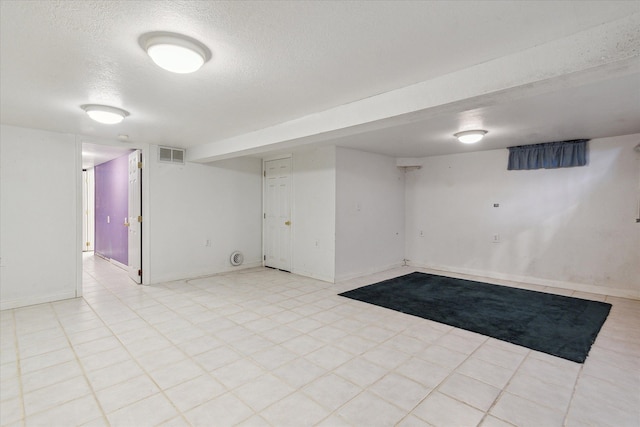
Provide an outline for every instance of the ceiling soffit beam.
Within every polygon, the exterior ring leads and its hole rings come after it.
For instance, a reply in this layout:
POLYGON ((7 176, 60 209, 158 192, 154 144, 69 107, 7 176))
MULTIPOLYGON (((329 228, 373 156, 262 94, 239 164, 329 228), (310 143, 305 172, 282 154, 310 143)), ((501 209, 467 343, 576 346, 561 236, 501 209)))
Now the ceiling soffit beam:
POLYGON ((328 140, 420 120, 450 110, 454 112, 550 92, 563 88, 574 87, 640 72, 640 14, 633 15, 554 41, 429 80, 323 111, 249 133, 192 147, 187 150, 187 161, 204 163, 235 157, 260 154, 328 140))

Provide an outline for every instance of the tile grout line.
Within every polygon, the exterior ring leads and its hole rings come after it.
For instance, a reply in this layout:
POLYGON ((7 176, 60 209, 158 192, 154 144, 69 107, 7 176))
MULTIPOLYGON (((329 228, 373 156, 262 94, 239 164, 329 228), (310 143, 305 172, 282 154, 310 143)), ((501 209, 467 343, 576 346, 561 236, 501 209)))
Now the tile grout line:
MULTIPOLYGON (((85 300, 88 305, 97 317, 101 320, 104 325, 118 341, 134 363, 143 371, 147 378, 157 386, 159 393, 155 393, 127 404, 111 412, 115 412, 132 405, 157 394, 162 394, 171 404, 176 411, 179 417, 188 422, 183 413, 167 395, 163 389, 153 378, 148 371, 129 350, 127 346, 111 328, 109 324, 97 313, 92 305, 89 301, 85 300)), ((138 314, 136 310, 132 310, 130 306, 125 302, 111 289, 107 287, 98 279, 89 273, 100 285, 114 296, 121 304, 134 312, 137 317, 166 339, 166 336, 145 319, 138 314)), ((199 364, 172 342, 169 340, 172 346, 176 348, 184 355, 188 358, 193 360, 195 364, 202 368, 203 367, 199 364)), ((150 296, 157 303, 170 310, 167 306, 155 298, 150 296)), ((125 382, 129 380, 123 380, 122 382, 106 387, 108 388, 125 382)), ((162 422, 169 421, 177 417, 172 417, 162 422)), ((189 381, 187 380, 175 385, 179 385, 189 381)), ((110 425, 105 413, 105 418, 108 424, 110 425)), ((116 363, 108 366, 113 366, 119 362, 116 363)), ((204 372, 208 372, 204 368, 204 372)), ((96 395, 96 400, 99 402, 96 395)))
POLYGON ((20 422, 23 427, 26 425, 26 411, 24 399, 24 391, 22 379, 22 371, 20 353, 18 338, 17 326, 16 310, 12 308, 13 328, 13 337, 14 341, 16 358, 17 378, 19 389, 19 398, 21 406, 21 415, 20 422))
POLYGON ((564 414, 563 421, 563 426, 567 426, 568 419, 570 412, 572 404, 573 404, 577 388, 578 388, 578 383, 582 375, 584 367, 584 363, 582 363, 581 365, 580 363, 580 368, 576 377, 572 390, 571 397, 568 404, 564 414))
POLYGON ((500 399, 506 392, 506 390, 511 382, 527 359, 530 355, 532 350, 529 349, 525 354, 523 358, 516 368, 514 369, 513 373, 505 384, 500 390, 500 391, 492 403, 486 411, 484 415, 480 421, 478 425, 482 424, 486 418, 490 415, 496 418, 511 424, 513 423, 502 419, 490 413, 500 399))
MULTIPOLYGON (((113 309, 118 308, 121 304, 123 309, 127 309, 132 311, 136 315, 136 319, 140 319, 147 326, 139 326, 142 328, 150 327, 150 329, 157 332, 162 337, 168 340, 170 344, 168 348, 173 347, 185 354, 181 349, 181 344, 176 344, 169 338, 170 332, 166 332, 171 325, 169 325, 165 328, 155 326, 164 324, 158 321, 159 314, 150 309, 147 317, 141 317, 137 309, 133 309, 129 304, 131 301, 135 306, 135 297, 132 292, 126 294, 124 300, 118 296, 121 289, 124 289, 119 282, 112 284, 110 288, 100 282, 99 284, 103 291, 98 290, 96 295, 100 294, 104 291, 106 296, 109 293, 113 295, 114 299, 113 304, 113 309), (151 320, 147 320, 148 317, 151 320)), ((171 296, 185 297, 191 304, 197 304, 197 296, 191 294, 185 295, 181 293, 177 287, 159 286, 158 288, 163 291, 159 294, 152 292, 145 292, 138 295, 145 300, 148 298, 150 303, 149 308, 157 304, 172 313, 176 314, 178 318, 174 320, 184 319, 189 319, 189 314, 182 315, 181 307, 187 307, 187 305, 171 304, 171 296)), ((515 369, 507 382, 498 393, 491 406, 485 411, 484 415, 480 421, 480 423, 485 422, 490 413, 501 397, 505 395, 505 393, 510 394, 506 389, 527 360, 535 359, 546 363, 553 364, 552 362, 532 357, 533 353, 530 351, 524 354, 524 358, 515 369)), ((435 391, 439 391, 439 387, 455 373, 459 373, 461 375, 466 375, 456 371, 461 365, 480 349, 485 343, 486 343, 486 339, 470 354, 454 368, 446 368, 450 371, 448 376, 431 390, 428 393, 418 404, 420 404, 430 395, 435 391)), ((316 300, 311 301, 312 294, 317 292, 320 295, 321 290, 313 291, 310 288, 309 291, 301 295, 288 296, 283 294, 283 296, 289 297, 278 302, 273 302, 265 301, 264 304, 269 304, 283 308, 278 304, 286 301, 302 297, 301 302, 305 304, 315 304, 316 300)), ((296 330, 299 332, 299 336, 309 336, 323 345, 320 348, 304 354, 305 355, 298 355, 294 360, 302 359, 307 360, 309 363, 316 364, 305 358, 315 351, 325 348, 333 343, 332 341, 326 341, 320 338, 316 338, 310 334, 316 329, 312 329, 307 331, 296 330)), ((103 313, 107 316, 104 319, 96 312, 92 303, 87 300, 83 300, 87 303, 88 308, 101 320, 103 324, 122 345, 123 343, 108 325, 105 323, 105 319, 109 318, 113 320, 117 320, 117 317, 113 317, 113 314, 118 310, 111 312, 107 310, 103 313)), ((268 424, 272 424, 263 417, 262 413, 264 410, 288 397, 289 396, 299 391, 302 393, 302 387, 298 388, 292 384, 288 384, 296 391, 274 402, 260 411, 253 411, 254 416, 249 415, 245 420, 240 421, 240 425, 255 416, 260 418, 268 424)), ((573 400, 578 380, 585 377, 582 371, 584 365, 582 365, 574 382, 573 383, 573 392, 565 413, 564 422, 565 426, 568 421, 568 416, 573 400)), ((362 312, 354 313, 345 316, 345 318, 352 318, 357 320, 361 320, 369 326, 384 327, 374 321, 367 321, 367 318, 372 316, 366 316, 358 317, 362 314, 363 315, 368 314, 363 311, 362 312)), ((237 349, 230 343, 224 340, 222 344, 242 357, 238 360, 253 360, 251 358, 255 352, 250 354, 243 351, 239 348, 237 349)), ((362 390, 355 396, 359 396, 366 391, 367 391, 379 397, 386 402, 390 402, 390 401, 378 395, 371 390, 371 386, 382 379, 391 374, 394 373, 396 368, 391 368, 379 379, 372 384, 364 388, 358 387, 362 390)), ((290 311, 301 316, 300 319, 307 319, 314 315, 306 313, 303 306, 297 306, 296 307, 284 308, 283 311, 290 311), (296 311, 299 307, 300 311, 296 311)), ((346 332, 348 335, 359 336, 363 338, 369 339, 369 336, 359 335, 359 334, 363 329, 362 327, 356 330, 356 332, 351 332, 348 330, 343 330, 337 326, 341 320, 337 319, 327 323, 320 321, 325 325, 336 325, 342 332, 346 332)), ((231 298, 227 301, 228 305, 222 306, 224 312, 224 307, 233 306, 238 306, 243 311, 250 311, 253 313, 255 307, 250 306, 246 308, 240 305, 237 298, 241 298, 236 294, 236 298, 231 298)), ((334 374, 348 382, 351 383, 351 381, 344 378, 335 372, 335 369, 337 369, 349 361, 347 361, 329 371, 324 372, 323 374, 307 383, 305 385, 317 380, 319 378, 334 374)), ((137 366, 141 367, 146 376, 157 385, 145 368, 129 353, 127 345, 123 345, 123 349, 132 357, 131 361, 133 361, 137 366)), ((329 411, 329 413, 326 417, 322 418, 320 422, 325 421, 333 415, 334 415, 339 419, 344 421, 345 420, 336 413, 343 406, 347 404, 347 401, 341 403, 339 407, 333 411, 329 411)), ((288 382, 274 373, 274 369, 267 369, 258 363, 261 367, 262 371, 260 375, 270 374, 281 379, 284 383, 288 383, 288 382)), ((187 421, 181 411, 177 410, 178 415, 170 418, 162 422, 175 422, 179 419, 183 421, 187 421)), ((394 335, 388 338, 385 342, 396 336, 400 335, 410 327, 405 326, 403 329, 393 329, 394 335)), ((14 322, 14 341, 17 340, 17 323, 15 322, 16 312, 13 312, 14 322)), ((277 281, 273 281, 268 289, 272 287, 276 287, 280 289, 287 286, 283 284, 278 284, 277 281)), ((250 330, 253 336, 261 337, 271 341, 271 340, 261 336, 263 331, 257 332, 259 331, 250 330)), ((191 355, 186 355, 185 360, 189 360, 199 367, 203 367, 197 363, 191 355)), ((21 391, 21 396, 23 403, 22 412, 23 410, 23 418, 22 422, 24 426, 25 421, 24 412, 25 412, 23 391, 21 391)), ((259 296, 251 299, 249 301, 258 301, 266 295, 261 291, 259 296)), ((367 349, 363 352, 361 352, 356 355, 350 352, 352 357, 349 360, 359 357, 368 351, 367 349)), ((61 323, 62 314, 57 312, 56 310, 53 310, 59 323, 61 323)), ((224 291, 232 289, 233 285, 226 284, 222 284, 224 291)), ((245 323, 240 323, 238 321, 228 318, 237 326, 244 327, 245 323)), ((235 396, 225 384, 221 383, 225 390, 225 393, 230 393, 235 396)), ((259 313, 259 311, 255 311, 256 314, 259 314, 261 319, 267 319, 272 315, 267 316, 259 313)), ((401 422, 411 415, 415 407, 410 412, 406 413, 400 422, 401 422)), ((93 391, 93 386, 88 381, 86 372, 81 365, 86 380, 93 391)), ((216 311, 217 307, 208 308, 203 305, 200 305, 208 311, 216 311)), ((203 369, 202 375, 212 376, 210 371, 203 369)), ((66 330, 63 326, 63 330, 70 344, 69 337, 74 334, 68 334, 66 330)), ((219 296, 212 292, 207 292, 208 295, 214 297, 219 296)), ((374 340, 371 341, 377 342, 373 348, 378 348, 381 344, 374 340)), ((182 384, 191 380, 187 380, 171 386, 172 387, 182 384)), ((92 298, 93 302, 99 305, 99 300, 95 298, 92 298)), ((304 396, 309 397, 310 400, 317 403, 314 398, 304 394, 304 396)), ((283 325, 290 325, 297 321, 293 320, 283 325)), ((465 404, 474 407, 453 397, 451 398, 465 404)), ((379 366, 377 362, 367 361, 377 366, 379 366)), ((251 295, 243 292, 241 296, 249 296, 251 295)), ((524 397, 528 402, 534 402, 527 397, 524 397)), ((154 354, 152 353, 158 350, 151 350, 153 351, 143 354, 154 354)), ((429 343, 426 348, 437 344, 429 343)), ((165 393, 162 388, 158 387, 161 393, 165 393)), ((278 290, 278 294, 289 291, 284 291, 278 290)), ((208 336, 216 336, 212 333, 207 333, 208 336)), ((201 289, 198 286, 190 285, 197 289, 201 289)), ((78 361, 78 357, 74 349, 74 354, 78 361)), ((274 342, 273 344, 277 346, 282 345, 274 342)), ((220 317, 228 317, 225 313, 220 317)), ((294 338, 290 338, 282 342, 289 341, 294 338)), ((232 295, 225 293, 224 297, 232 295)), ((450 331, 441 336, 445 336, 450 333, 450 331)), ((99 406, 101 403, 95 398, 99 406)), ((171 403, 175 406, 172 400, 168 399, 171 403)), ((195 406, 198 407, 202 406, 205 403, 195 406)), ((239 399, 240 401, 244 403, 244 399, 239 399)), ((406 412, 407 410, 400 408, 402 411, 406 412)), ((131 403, 127 403, 124 407, 128 406, 131 403)), ((112 326, 118 324, 112 322, 112 326)), ((16 344, 16 352, 19 350, 16 344)), ((406 352, 410 358, 412 355, 406 352)), ((225 331, 227 327, 220 330, 225 331)), ((144 310, 144 305, 140 307, 144 310)), ((538 404, 545 407, 547 405, 538 404)), ((231 326, 228 328, 233 328, 235 326, 231 326)), ((154 371, 158 369, 160 368, 154 368, 154 371)), ((402 375, 404 378, 404 375, 398 373, 398 375, 402 375)), ((19 357, 17 362, 20 363, 19 357)), ((421 360, 427 360, 425 359, 418 358, 421 360)), ((246 346, 241 347, 246 349, 246 346)), ((245 383, 250 383, 251 380, 247 382, 245 383)), ((21 369, 19 373, 21 376, 21 369)), ((196 407, 188 409, 191 410, 196 407)), ((94 418, 93 421, 98 420, 94 418)), ((322 308, 319 304, 318 307, 322 308)), ((170 322, 171 318, 167 321, 170 322)), ((321 407, 325 408, 322 404, 321 407)), ((150 397, 156 394, 152 394, 150 397)), ((500 419, 497 416, 496 419, 500 419)), ((480 380, 478 381, 485 382, 480 380)))
MULTIPOLYGON (((419 406, 430 396, 435 392, 443 393, 439 391, 439 387, 445 383, 450 378, 457 373, 456 370, 484 345, 489 340, 488 336, 482 343, 478 345, 476 349, 466 356, 467 357, 457 364, 455 367, 451 368, 444 367, 446 369, 451 369, 447 376, 438 383, 415 405, 405 414, 406 415, 397 422, 400 423, 411 415, 413 415, 423 421, 428 423, 429 422, 414 414, 415 409, 419 406)), ((453 397, 446 394, 444 395, 474 409, 476 408, 454 397, 453 397)), ((452 331, 450 330, 437 339, 439 339, 443 336, 447 335, 452 331)), ((401 373, 397 372, 394 367, 394 372, 400 375, 405 376, 401 373)), ((434 364, 442 367, 434 362, 430 362, 434 364)), ((430 344, 428 347, 432 345, 438 345, 436 344, 430 344)), ((483 417, 481 421, 485 418, 483 417)))
MULTIPOLYGON (((82 375, 89 388, 96 403, 101 413, 104 420, 109 427, 110 425, 105 412, 89 379, 86 371, 82 362, 69 338, 68 334, 61 322, 57 311, 51 307, 54 314, 59 325, 64 333, 65 338, 70 348, 74 355, 75 359, 78 364, 79 368, 81 369, 82 375)), ((78 398, 70 400, 72 401, 78 398)))

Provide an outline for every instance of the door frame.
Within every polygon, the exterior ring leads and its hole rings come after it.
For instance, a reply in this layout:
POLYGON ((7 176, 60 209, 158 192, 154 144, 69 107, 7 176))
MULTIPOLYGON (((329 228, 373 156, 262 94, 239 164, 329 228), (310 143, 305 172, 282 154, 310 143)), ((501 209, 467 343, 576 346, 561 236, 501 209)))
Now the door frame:
MULTIPOLYGON (((290 180, 290 204, 292 223, 294 223, 293 219, 295 210, 295 206, 293 196, 294 192, 293 155, 290 153, 264 157, 262 159, 262 209, 263 213, 262 226, 262 266, 266 267, 266 248, 267 234, 265 217, 266 207, 265 203, 266 199, 266 162, 277 160, 290 159, 291 163, 290 180)), ((295 227, 291 227, 291 233, 290 237, 291 241, 290 266, 291 272, 293 272, 295 253, 293 247, 295 227)))
POLYGON ((82 216, 82 144, 86 143, 110 146, 115 146, 124 148, 141 150, 142 156, 144 179, 142 179, 142 210, 144 214, 142 225, 142 267, 143 273, 142 280, 142 284, 146 285, 150 284, 150 261, 148 248, 150 247, 149 219, 151 218, 150 212, 149 189, 149 171, 151 163, 151 155, 152 147, 146 143, 134 143, 79 136, 76 136, 76 162, 75 166, 76 182, 76 287, 76 297, 82 296, 83 277, 82 238, 82 229, 83 225, 82 216))
POLYGON ((142 208, 142 189, 143 173, 144 167, 140 167, 142 160, 142 150, 135 150, 129 153, 128 160, 127 177, 128 193, 127 214, 128 230, 127 228, 128 259, 127 272, 130 278, 137 284, 142 284, 143 275, 142 262, 142 223, 144 222, 142 208), (131 178, 132 168, 135 168, 136 179, 135 190, 132 197, 132 192, 131 178), (135 230, 134 234, 138 235, 132 239, 132 230, 135 230), (132 265, 132 258, 136 258, 135 265, 132 265), (135 249, 135 256, 132 256, 132 249, 135 249), (132 242, 136 242, 134 248, 132 248, 132 242), (132 158, 136 165, 132 165, 132 158))

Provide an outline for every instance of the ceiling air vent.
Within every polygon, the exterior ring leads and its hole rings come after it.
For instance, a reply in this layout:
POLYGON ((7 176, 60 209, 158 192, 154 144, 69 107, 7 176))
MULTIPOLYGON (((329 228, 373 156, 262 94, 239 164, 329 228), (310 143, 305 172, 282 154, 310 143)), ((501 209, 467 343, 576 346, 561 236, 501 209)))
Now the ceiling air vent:
POLYGON ((241 251, 235 251, 231 254, 230 259, 230 261, 233 266, 238 266, 242 264, 244 260, 244 257, 241 251))
POLYGON ((167 147, 159 147, 159 161, 165 163, 184 164, 184 158, 185 150, 183 149, 167 147))

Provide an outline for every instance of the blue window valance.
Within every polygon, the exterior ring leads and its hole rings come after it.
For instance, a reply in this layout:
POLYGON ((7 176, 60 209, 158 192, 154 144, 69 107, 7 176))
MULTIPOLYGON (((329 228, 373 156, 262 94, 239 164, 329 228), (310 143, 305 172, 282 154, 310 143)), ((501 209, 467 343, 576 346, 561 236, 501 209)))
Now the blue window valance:
POLYGON ((577 140, 572 140, 546 143, 509 147, 508 170, 514 170, 549 169, 580 166, 586 165, 587 161, 587 145, 588 139, 581 139, 577 140))

